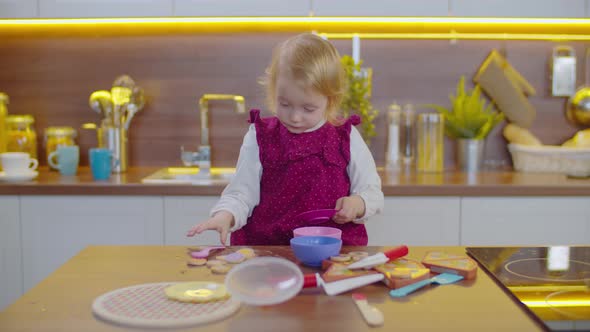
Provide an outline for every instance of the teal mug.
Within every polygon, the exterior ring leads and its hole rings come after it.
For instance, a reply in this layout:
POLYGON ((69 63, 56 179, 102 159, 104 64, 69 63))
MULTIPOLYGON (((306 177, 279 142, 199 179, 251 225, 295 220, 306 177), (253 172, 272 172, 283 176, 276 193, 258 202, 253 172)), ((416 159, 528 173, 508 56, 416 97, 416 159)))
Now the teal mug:
POLYGON ((112 170, 112 160, 113 154, 111 150, 106 148, 90 148, 89 151, 89 158, 90 166, 92 174, 94 180, 109 180, 112 170))
POLYGON ((72 146, 60 146, 54 151, 49 154, 48 158, 48 162, 51 167, 55 169, 59 170, 60 174, 69 176, 70 175, 75 175, 79 164, 79 147, 76 145, 72 146))

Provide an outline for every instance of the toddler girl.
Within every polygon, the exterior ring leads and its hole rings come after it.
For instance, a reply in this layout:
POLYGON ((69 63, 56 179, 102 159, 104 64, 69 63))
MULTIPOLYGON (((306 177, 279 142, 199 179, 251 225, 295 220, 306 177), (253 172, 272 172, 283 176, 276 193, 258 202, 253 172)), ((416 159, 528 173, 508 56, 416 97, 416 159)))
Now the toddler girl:
POLYGON ((231 245, 289 245, 293 229, 306 225, 293 217, 306 211, 332 208, 338 210, 332 220, 324 225, 341 229, 343 245, 366 245, 368 240, 364 220, 382 211, 383 197, 381 184, 372 155, 355 127, 361 120, 355 115, 345 120, 338 115, 339 108, 346 86, 345 78, 339 54, 332 44, 313 34, 301 34, 286 40, 276 48, 270 65, 266 72, 267 101, 275 116, 262 118, 258 110, 250 110, 250 127, 244 138, 241 148, 235 175, 212 210, 208 220, 191 228, 186 236, 193 236, 207 230, 219 231, 221 243, 225 245, 227 234, 231 232, 231 245))

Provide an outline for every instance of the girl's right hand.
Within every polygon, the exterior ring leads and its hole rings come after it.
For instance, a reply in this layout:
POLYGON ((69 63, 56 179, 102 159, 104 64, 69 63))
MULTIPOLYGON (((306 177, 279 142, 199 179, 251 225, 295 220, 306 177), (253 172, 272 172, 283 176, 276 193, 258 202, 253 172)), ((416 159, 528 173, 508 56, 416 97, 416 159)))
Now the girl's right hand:
POLYGON ((230 212, 226 211, 219 211, 212 217, 206 221, 202 223, 196 225, 191 228, 187 233, 189 237, 199 234, 206 230, 214 230, 220 233, 220 241, 222 245, 225 245, 226 239, 230 229, 234 223, 234 216, 230 212))

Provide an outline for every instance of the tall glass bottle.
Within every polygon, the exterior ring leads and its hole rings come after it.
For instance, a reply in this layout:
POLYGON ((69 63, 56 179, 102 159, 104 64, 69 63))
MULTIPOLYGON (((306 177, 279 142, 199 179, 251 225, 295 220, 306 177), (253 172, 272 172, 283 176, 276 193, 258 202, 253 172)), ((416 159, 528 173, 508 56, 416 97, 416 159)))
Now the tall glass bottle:
POLYGON ((401 150, 400 145, 400 130, 401 112, 401 108, 398 104, 394 102, 389 107, 387 115, 387 131, 385 159, 386 159, 386 168, 388 169, 395 170, 399 169, 401 159, 400 154, 401 150))
POLYGON ((7 94, 0 92, 0 153, 6 152, 7 138, 6 118, 7 116, 7 105, 9 101, 9 98, 7 94))
POLYGON ((415 141, 416 137, 415 128, 415 113, 414 108, 412 104, 406 104, 403 108, 401 113, 400 122, 400 141, 399 141, 401 161, 406 167, 411 165, 414 163, 415 153, 415 141))

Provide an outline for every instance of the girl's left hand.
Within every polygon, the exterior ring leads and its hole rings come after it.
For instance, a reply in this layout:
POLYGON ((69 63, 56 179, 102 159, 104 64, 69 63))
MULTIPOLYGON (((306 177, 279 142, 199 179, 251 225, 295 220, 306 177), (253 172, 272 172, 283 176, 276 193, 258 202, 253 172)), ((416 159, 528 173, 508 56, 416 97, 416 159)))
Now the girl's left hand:
POLYGON ((349 222, 361 217, 365 214, 365 205, 364 201, 360 196, 356 195, 342 197, 337 200, 335 209, 339 211, 333 216, 332 220, 337 223, 342 224, 349 222))

